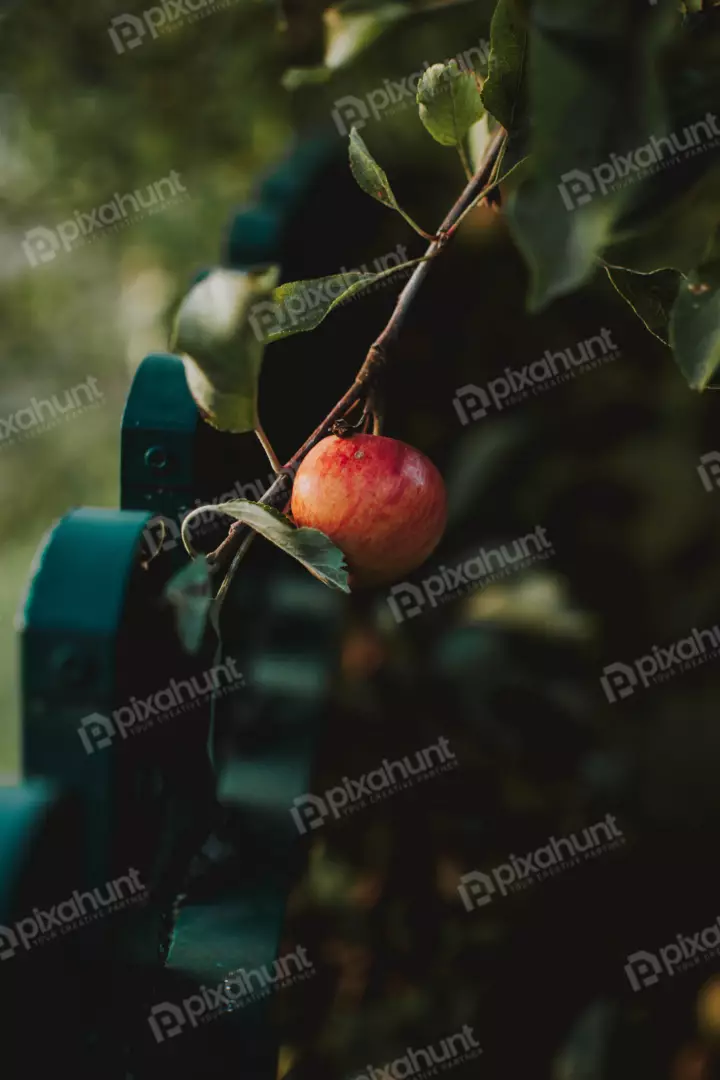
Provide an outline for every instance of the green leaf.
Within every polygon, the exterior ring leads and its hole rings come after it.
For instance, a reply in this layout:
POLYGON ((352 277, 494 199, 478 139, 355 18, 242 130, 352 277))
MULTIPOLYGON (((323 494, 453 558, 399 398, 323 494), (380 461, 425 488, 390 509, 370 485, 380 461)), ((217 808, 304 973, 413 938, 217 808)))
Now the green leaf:
POLYGON ((607 263, 646 273, 662 268, 673 268, 686 275, 713 258, 710 249, 715 231, 720 223, 720 166, 718 162, 720 128, 715 110, 720 99, 720 8, 713 8, 697 20, 685 20, 674 35, 663 61, 668 112, 668 138, 651 140, 651 147, 641 150, 651 162, 654 149, 657 164, 643 170, 644 176, 632 173, 632 199, 618 223, 612 247, 604 254, 607 263))
POLYGON ((398 3, 390 3, 372 6, 362 10, 347 4, 327 9, 324 15, 326 27, 326 40, 325 65, 331 71, 337 70, 352 62, 388 29, 397 22, 406 18, 412 13, 412 9, 406 5, 398 3))
MULTIPOLYGON (((534 173, 508 203, 509 226, 532 271, 530 306, 535 311, 588 282, 628 202, 631 185, 622 181, 617 161, 646 143, 652 133, 659 137, 666 133, 666 115, 659 58, 676 24, 670 0, 660 0, 640 13, 627 3, 598 4, 598 0, 535 0, 528 18, 527 111, 532 117, 530 145, 534 173)), ((522 125, 522 118, 514 117, 514 124, 522 125)))
POLYGON ((374 159, 355 127, 350 130, 349 143, 349 157, 351 172, 361 189, 386 206, 399 212, 410 225, 421 235, 428 236, 399 205, 396 200, 389 183, 387 176, 374 159))
POLYGON ((526 61, 528 44, 527 17, 519 0, 498 0, 492 20, 490 31, 491 48, 488 67, 488 75, 482 91, 482 97, 486 110, 510 133, 515 131, 517 122, 524 116, 526 91, 525 85, 526 61))
POLYGON ((259 341, 270 343, 298 333, 312 330, 320 324, 333 309, 356 294, 399 271, 416 265, 421 259, 414 259, 376 273, 366 273, 359 271, 351 271, 322 278, 285 283, 274 290, 269 300, 260 301, 251 309, 250 320, 259 341))
POLYGON ((649 330, 665 344, 669 344, 669 323, 672 307, 678 294, 682 276, 673 270, 662 270, 649 274, 639 274, 616 267, 606 266, 607 273, 615 289, 631 307, 649 330))
POLYGON ((462 70, 455 59, 447 63, 436 63, 424 72, 418 84, 416 98, 422 123, 435 140, 445 146, 459 146, 471 127, 482 118, 485 112, 476 76, 473 72, 462 70))
POLYGON ((538 312, 554 299, 573 291, 588 279, 596 269, 598 252, 602 250, 610 237, 617 211, 614 201, 597 200, 573 215, 565 209, 557 210, 558 191, 541 182, 536 176, 532 176, 511 193, 507 203, 507 214, 514 237, 531 270, 531 282, 528 303, 529 311, 538 312))
POLYGON ((251 528, 301 563, 324 584, 349 594, 348 575, 343 554, 326 535, 318 530, 305 527, 297 528, 279 511, 248 500, 235 500, 219 504, 214 509, 229 516, 251 528))
POLYGON ((670 327, 670 339, 677 362, 691 387, 701 391, 707 388, 720 364, 720 259, 716 259, 695 270, 682 284, 672 312, 670 327))
POLYGON ((285 90, 292 92, 302 87, 321 84, 328 82, 332 75, 331 69, 322 65, 303 68, 290 68, 285 71, 281 79, 281 85, 285 90))
POLYGON ((720 223, 720 166, 713 163, 713 153, 707 152, 707 169, 682 193, 677 192, 677 176, 675 182, 674 197, 659 207, 648 199, 647 185, 642 185, 637 199, 643 194, 646 200, 641 215, 637 211, 627 222, 619 221, 614 242, 605 250, 604 257, 609 264, 642 273, 649 273, 659 269, 674 269, 686 275, 709 259, 715 233, 720 223))
POLYGON ((270 296, 278 278, 278 268, 272 267, 259 274, 222 269, 215 270, 193 287, 182 302, 176 316, 170 348, 183 356, 188 386, 197 405, 209 423, 220 430, 239 433, 254 430, 257 423, 257 387, 264 349, 263 342, 255 332, 251 316, 255 306, 270 296))
POLYGON ((334 73, 352 63, 389 28, 413 13, 412 8, 404 4, 390 3, 376 6, 349 5, 345 4, 327 9, 323 16, 325 31, 325 48, 323 64, 315 67, 289 69, 282 78, 282 86, 289 91, 302 86, 326 82, 334 73))
POLYGON ((375 161, 362 138, 354 126, 349 135, 349 156, 351 172, 356 181, 363 191, 390 208, 401 211, 392 191, 386 174, 375 161))
POLYGON ((178 635, 186 651, 195 654, 199 651, 204 638, 213 599, 211 576, 205 556, 200 556, 172 577, 165 587, 164 595, 166 600, 173 607, 178 635))

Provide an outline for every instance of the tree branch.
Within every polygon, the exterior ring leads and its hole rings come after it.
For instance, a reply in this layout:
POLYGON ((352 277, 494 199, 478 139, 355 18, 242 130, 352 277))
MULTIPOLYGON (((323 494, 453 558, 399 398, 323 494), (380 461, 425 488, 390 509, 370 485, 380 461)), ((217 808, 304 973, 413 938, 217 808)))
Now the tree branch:
MULTIPOLYGON (((276 479, 259 500, 260 504, 284 510, 289 500, 293 478, 299 466, 314 446, 327 436, 335 423, 345 417, 351 407, 370 393, 387 361, 389 351, 397 340, 412 305, 437 255, 443 250, 461 219, 472 206, 490 193, 497 165, 506 137, 501 127, 491 138, 479 167, 442 223, 437 238, 428 247, 425 258, 416 268, 399 296, 391 318, 383 331, 371 346, 353 384, 296 452, 276 479)), ((208 557, 208 563, 213 573, 228 571, 216 598, 218 605, 223 601, 237 567, 249 545, 248 529, 239 523, 231 527, 227 537, 208 557)))

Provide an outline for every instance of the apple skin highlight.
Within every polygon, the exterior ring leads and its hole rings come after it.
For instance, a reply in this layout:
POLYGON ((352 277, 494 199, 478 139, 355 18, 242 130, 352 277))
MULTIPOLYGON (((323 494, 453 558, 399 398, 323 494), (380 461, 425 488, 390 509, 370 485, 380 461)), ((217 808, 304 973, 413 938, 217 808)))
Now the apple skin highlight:
POLYGON ((395 439, 377 435, 356 435, 349 437, 328 436, 315 446, 298 469, 293 486, 291 509, 295 524, 321 530, 344 552, 350 573, 350 587, 388 584, 417 568, 428 558, 442 537, 447 521, 447 499, 443 479, 433 463, 417 449, 395 439))

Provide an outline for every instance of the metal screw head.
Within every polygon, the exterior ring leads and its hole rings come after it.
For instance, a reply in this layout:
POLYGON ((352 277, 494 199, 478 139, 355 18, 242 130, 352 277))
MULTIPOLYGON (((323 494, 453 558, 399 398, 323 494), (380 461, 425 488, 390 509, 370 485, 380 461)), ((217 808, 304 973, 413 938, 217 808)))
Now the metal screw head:
POLYGON ((164 447, 160 446, 152 446, 146 452, 144 458, 146 466, 159 471, 167 467, 168 461, 168 454, 164 447))

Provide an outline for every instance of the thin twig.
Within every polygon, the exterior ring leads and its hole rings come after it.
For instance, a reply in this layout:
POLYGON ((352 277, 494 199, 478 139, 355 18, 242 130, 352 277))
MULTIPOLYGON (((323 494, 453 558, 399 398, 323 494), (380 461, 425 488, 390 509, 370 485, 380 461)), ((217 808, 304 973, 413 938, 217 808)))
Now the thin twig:
POLYGON ((273 469, 278 474, 281 470, 282 466, 258 418, 255 429, 255 433, 264 450, 273 469))
POLYGON ((472 180, 473 175, 465 148, 461 141, 457 145, 458 152, 466 177, 468 181, 472 180))
POLYGON ((488 195, 490 180, 505 139, 505 132, 500 128, 488 144, 483 159, 476 173, 444 220, 439 230, 439 239, 429 246, 425 260, 416 269, 400 295, 392 315, 385 329, 372 346, 358 375, 359 379, 367 367, 375 368, 378 363, 377 357, 385 355, 398 336, 413 302, 430 270, 434 256, 439 253, 454 233, 457 224, 475 204, 480 196, 488 195))
MULTIPOLYGON (((444 248, 464 215, 492 189, 497 163, 506 138, 505 130, 499 129, 490 140, 478 169, 442 223, 437 235, 400 294, 392 315, 384 330, 371 346, 352 385, 296 452, 258 502, 264 505, 285 510, 289 499, 293 478, 300 464, 317 443, 327 436, 334 424, 345 417, 351 407, 370 393, 387 361, 389 352, 399 336, 411 307, 436 257, 444 248)), ((209 566, 215 573, 227 571, 216 598, 216 611, 224 599, 238 566, 249 544, 249 538, 243 535, 246 527, 232 527, 226 539, 208 557, 209 566)))

